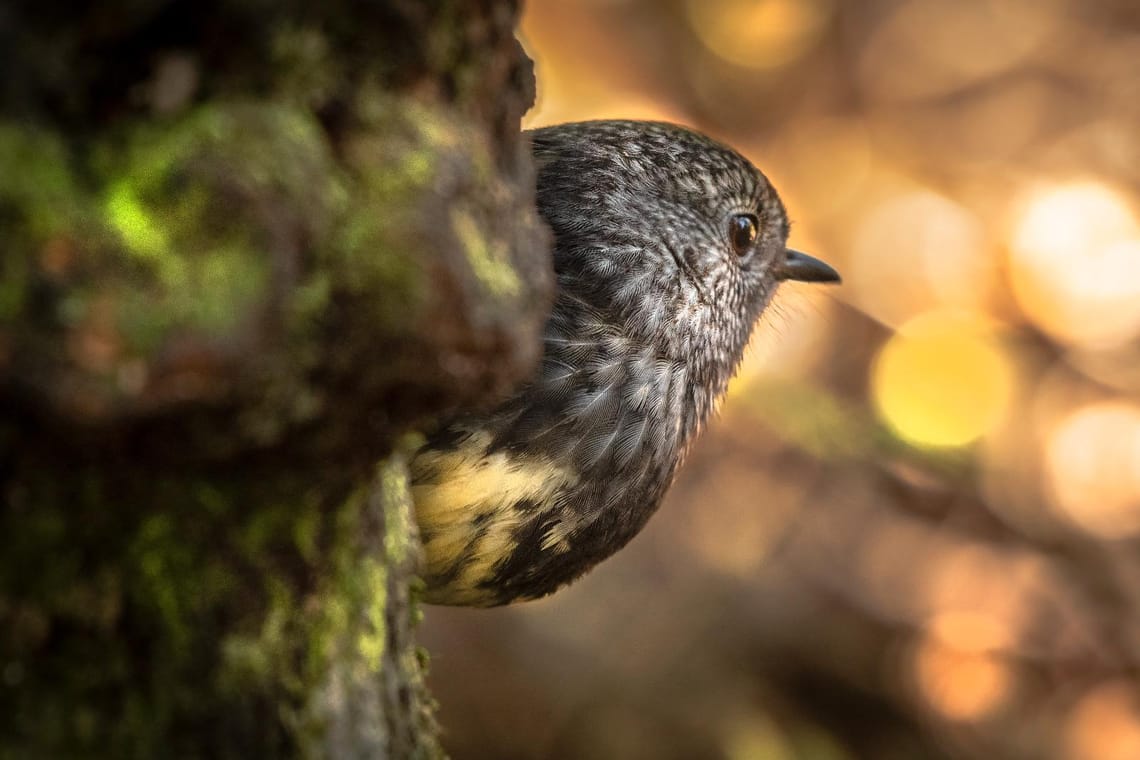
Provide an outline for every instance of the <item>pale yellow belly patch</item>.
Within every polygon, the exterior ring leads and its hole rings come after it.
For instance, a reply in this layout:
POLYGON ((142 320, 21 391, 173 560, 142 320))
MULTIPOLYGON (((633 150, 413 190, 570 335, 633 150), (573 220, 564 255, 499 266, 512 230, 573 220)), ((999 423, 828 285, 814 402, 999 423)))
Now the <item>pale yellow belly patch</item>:
POLYGON ((418 521, 424 540, 425 565, 423 574, 428 583, 426 602, 475 605, 495 603, 495 596, 478 587, 480 582, 492 576, 496 566, 509 557, 515 548, 514 531, 523 520, 534 513, 534 507, 524 509, 521 505, 529 501, 541 510, 549 509, 557 493, 572 485, 578 478, 573 471, 544 459, 532 457, 520 458, 503 451, 487 454, 490 436, 476 433, 453 451, 423 451, 412 462, 412 492, 418 521), (453 572, 455 577, 443 583, 433 583, 433 579, 443 579, 453 572))

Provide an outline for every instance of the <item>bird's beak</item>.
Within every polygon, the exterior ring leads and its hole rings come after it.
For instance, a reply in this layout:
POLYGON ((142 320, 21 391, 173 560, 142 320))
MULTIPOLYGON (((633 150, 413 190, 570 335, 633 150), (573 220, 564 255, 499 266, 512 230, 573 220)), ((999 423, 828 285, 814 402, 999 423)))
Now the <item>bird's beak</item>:
POLYGON ((807 282, 841 282, 841 278, 838 272, 826 263, 805 253, 792 249, 787 249, 785 262, 778 279, 785 280, 793 280, 807 282))

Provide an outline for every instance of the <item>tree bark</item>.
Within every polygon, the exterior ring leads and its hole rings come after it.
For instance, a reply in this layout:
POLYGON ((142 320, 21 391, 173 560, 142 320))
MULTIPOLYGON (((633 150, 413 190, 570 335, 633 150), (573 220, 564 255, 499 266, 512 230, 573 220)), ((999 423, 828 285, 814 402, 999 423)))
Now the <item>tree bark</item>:
POLYGON ((56 0, 20 1, 0 8, 0 343, 0 741, 12 756, 429 757, 440 754, 416 643, 413 583, 418 551, 404 465, 413 430, 456 408, 486 402, 525 376, 537 359, 552 279, 546 232, 533 211, 533 174, 517 122, 534 97, 531 66, 513 36, 518 4, 491 0, 302 3, 259 0, 117 0, 81 8, 56 0))

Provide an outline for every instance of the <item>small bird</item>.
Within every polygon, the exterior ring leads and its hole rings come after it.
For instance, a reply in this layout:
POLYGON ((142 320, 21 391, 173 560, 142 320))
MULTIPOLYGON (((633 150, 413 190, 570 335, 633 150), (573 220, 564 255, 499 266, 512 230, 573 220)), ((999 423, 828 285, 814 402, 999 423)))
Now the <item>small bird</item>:
POLYGON ((783 204, 765 176, 737 152, 691 130, 665 123, 607 120, 558 125, 529 132, 537 174, 537 210, 553 232, 556 295, 544 334, 544 355, 532 379, 488 412, 458 416, 429 438, 411 461, 411 488, 425 556, 423 599, 429 603, 489 607, 547 596, 625 546, 655 512, 693 440, 716 407, 740 361, 754 325, 782 280, 839 282, 839 274, 824 262, 785 247, 790 227, 783 204))

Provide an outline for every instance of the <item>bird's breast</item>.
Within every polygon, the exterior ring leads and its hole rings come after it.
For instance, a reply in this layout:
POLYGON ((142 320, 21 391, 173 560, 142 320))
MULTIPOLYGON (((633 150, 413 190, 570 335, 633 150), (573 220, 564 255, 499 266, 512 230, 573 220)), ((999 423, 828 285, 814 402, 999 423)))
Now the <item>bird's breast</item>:
POLYGON ((559 309, 548 326, 542 367, 533 381, 491 413, 457 421, 443 437, 449 444, 429 443, 413 461, 413 492, 426 555, 427 602, 488 606, 544 595, 572 580, 625 545, 655 511, 696 428, 700 413, 688 364, 633 340, 610 320, 586 309, 559 309))

